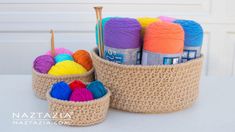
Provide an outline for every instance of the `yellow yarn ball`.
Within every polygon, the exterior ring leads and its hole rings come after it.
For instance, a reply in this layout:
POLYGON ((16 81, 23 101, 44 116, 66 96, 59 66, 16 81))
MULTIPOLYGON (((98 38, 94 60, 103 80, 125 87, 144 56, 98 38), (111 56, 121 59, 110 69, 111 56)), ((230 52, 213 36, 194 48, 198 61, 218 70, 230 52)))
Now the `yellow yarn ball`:
POLYGON ((137 18, 137 20, 140 24, 142 28, 142 32, 141 30, 142 34, 142 36, 144 36, 145 30, 148 25, 155 22, 159 22, 162 21, 158 18, 143 17, 142 17, 141 18, 137 18))
POLYGON ((67 60, 66 61, 60 62, 53 66, 48 73, 48 74, 57 76, 64 75, 79 74, 83 74, 87 72, 87 71, 84 67, 77 63, 73 61, 67 60))

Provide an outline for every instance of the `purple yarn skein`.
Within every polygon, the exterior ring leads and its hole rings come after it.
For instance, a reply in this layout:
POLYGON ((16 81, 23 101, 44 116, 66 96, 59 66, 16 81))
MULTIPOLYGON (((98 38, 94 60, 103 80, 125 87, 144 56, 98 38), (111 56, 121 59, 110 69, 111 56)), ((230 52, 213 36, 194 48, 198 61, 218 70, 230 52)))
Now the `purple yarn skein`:
POLYGON ((139 48, 141 47, 140 38, 141 26, 137 20, 132 18, 112 18, 107 22, 106 23, 104 29, 104 44, 107 46, 114 48, 124 49, 139 48))
POLYGON ((55 63, 53 57, 49 55, 40 55, 42 56, 38 56, 34 61, 34 62, 33 66, 36 71, 42 73, 47 74, 50 69, 55 63))

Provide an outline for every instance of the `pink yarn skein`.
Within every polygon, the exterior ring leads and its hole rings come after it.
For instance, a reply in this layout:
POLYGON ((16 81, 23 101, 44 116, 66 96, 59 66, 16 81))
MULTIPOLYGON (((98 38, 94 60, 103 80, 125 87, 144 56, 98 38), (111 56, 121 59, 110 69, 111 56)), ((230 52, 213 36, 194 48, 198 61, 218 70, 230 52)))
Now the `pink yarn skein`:
POLYGON ((158 18, 164 22, 172 22, 176 20, 175 18, 164 16, 159 16, 158 18))
POLYGON ((86 101, 93 100, 93 96, 91 92, 85 88, 81 88, 77 89, 74 89, 74 90, 71 95, 70 97, 70 101, 81 102, 86 101))
MULTIPOLYGON (((73 53, 73 52, 67 49, 63 48, 55 48, 55 56, 59 54, 67 54, 72 55, 73 53)), ((47 55, 51 55, 51 51, 49 51, 45 54, 47 55)))

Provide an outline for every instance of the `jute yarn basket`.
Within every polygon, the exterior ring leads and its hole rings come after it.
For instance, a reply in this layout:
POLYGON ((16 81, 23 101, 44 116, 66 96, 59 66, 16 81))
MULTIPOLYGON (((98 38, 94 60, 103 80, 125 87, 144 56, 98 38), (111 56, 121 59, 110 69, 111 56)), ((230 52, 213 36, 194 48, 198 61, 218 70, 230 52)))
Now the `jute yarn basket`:
POLYGON ((50 93, 50 89, 47 93, 47 99, 49 107, 49 114, 52 116, 56 114, 59 114, 63 116, 57 116, 56 118, 52 118, 53 120, 59 124, 67 125, 72 126, 87 126, 97 124, 103 122, 107 114, 109 106, 111 92, 107 89, 108 92, 102 97, 98 99, 93 100, 84 102, 80 102, 66 101, 61 100, 51 97, 50 93), (68 115, 70 116, 66 116, 66 114, 68 115))
POLYGON ((184 63, 173 65, 144 66, 138 65, 123 65, 115 63, 105 60, 101 58, 97 55, 97 49, 92 51, 92 59, 96 74, 96 78, 102 82, 112 93, 110 105, 113 108, 131 112, 152 113, 161 113, 178 111, 186 108, 191 106, 196 100, 198 96, 199 92, 199 84, 203 61, 203 55, 199 58, 184 63))
POLYGON ((46 100, 46 95, 47 91, 51 88, 51 85, 57 82, 64 81, 68 83, 74 80, 80 80, 84 82, 90 82, 94 80, 94 68, 93 68, 86 73, 81 75, 73 75, 55 76, 47 74, 44 74, 40 73, 33 69, 32 74, 32 87, 34 92, 36 96, 42 99, 46 100))

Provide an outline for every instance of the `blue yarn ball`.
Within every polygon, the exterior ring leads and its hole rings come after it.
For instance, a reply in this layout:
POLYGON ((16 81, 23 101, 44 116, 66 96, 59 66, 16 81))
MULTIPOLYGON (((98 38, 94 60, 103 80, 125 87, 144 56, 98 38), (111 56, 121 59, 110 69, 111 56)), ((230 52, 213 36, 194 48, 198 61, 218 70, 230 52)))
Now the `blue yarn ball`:
MULTIPOLYGON (((103 33, 104 33, 104 28, 106 23, 107 22, 112 18, 110 17, 105 17, 107 18, 103 18, 102 21, 102 27, 103 33)), ((98 46, 98 33, 99 29, 97 28, 99 27, 96 23, 96 28, 95 26, 96 32, 96 43, 98 46)), ((102 34, 103 38, 102 39, 104 40, 104 34, 103 34, 102 34)))
POLYGON ((53 84, 50 94, 51 94, 51 96, 57 99, 65 100, 69 100, 70 96, 72 92, 72 91, 69 86, 68 84, 63 81, 53 84))
POLYGON ((187 46, 197 47, 202 45, 203 37, 203 30, 201 26, 201 25, 194 21, 190 20, 175 20, 174 23, 176 23, 182 26, 183 30, 184 28, 185 36, 184 45, 187 46))
POLYGON ((74 61, 73 57, 71 55, 67 54, 60 54, 56 56, 55 57, 54 59, 56 63, 57 63, 68 60, 74 61))
POLYGON ((107 92, 107 91, 104 86, 100 81, 93 81, 95 82, 91 82, 91 83, 87 85, 87 89, 93 94, 94 99, 96 99, 104 96, 107 92))

